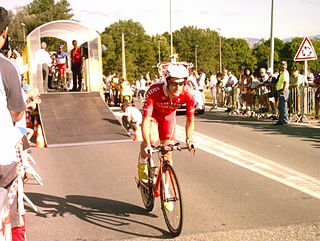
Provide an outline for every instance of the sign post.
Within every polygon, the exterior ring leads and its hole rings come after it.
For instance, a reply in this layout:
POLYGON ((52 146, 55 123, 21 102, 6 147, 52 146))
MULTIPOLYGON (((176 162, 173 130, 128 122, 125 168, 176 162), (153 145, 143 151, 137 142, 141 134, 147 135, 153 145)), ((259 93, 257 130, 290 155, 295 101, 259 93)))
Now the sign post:
POLYGON ((307 78, 308 66, 307 60, 316 60, 317 58, 317 56, 313 46, 312 43, 308 37, 305 37, 302 42, 295 56, 294 61, 304 61, 304 72, 305 78, 307 78))
MULTIPOLYGON (((308 68, 308 60, 316 60, 317 56, 313 46, 312 43, 308 37, 305 37, 302 42, 294 58, 294 61, 304 61, 304 72, 305 80, 307 80, 308 68)), ((303 101, 302 112, 298 114, 298 118, 297 122, 301 121, 304 117, 309 124, 309 121, 305 115, 304 115, 307 104, 307 90, 304 86, 302 97, 303 101)))

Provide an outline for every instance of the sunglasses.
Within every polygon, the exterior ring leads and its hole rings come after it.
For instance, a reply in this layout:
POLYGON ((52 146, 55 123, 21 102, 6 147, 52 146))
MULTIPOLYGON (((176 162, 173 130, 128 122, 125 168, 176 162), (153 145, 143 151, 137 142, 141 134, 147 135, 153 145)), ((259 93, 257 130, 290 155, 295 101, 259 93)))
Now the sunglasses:
POLYGON ((175 87, 179 86, 183 86, 184 84, 184 82, 171 82, 170 85, 175 87))

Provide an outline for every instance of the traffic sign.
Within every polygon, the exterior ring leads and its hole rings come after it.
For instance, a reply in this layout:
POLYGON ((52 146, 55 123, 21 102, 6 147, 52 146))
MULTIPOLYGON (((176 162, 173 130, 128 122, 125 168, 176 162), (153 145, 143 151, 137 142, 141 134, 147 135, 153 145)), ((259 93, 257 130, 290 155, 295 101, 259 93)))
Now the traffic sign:
POLYGON ((298 51, 295 56, 294 61, 298 61, 313 60, 317 59, 317 56, 313 46, 312 43, 308 37, 305 37, 300 46, 298 51))

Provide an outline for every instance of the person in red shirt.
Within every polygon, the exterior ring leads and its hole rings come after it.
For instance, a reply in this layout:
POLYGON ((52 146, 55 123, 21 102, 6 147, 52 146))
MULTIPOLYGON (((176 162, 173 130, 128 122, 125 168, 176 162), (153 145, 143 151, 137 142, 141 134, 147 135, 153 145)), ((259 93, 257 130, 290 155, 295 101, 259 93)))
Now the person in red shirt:
POLYGON ((156 142, 156 136, 152 135, 154 132, 154 128, 157 127, 160 143, 164 145, 176 143, 175 142, 176 110, 184 104, 186 104, 186 125, 185 129, 186 137, 186 143, 190 151, 193 152, 194 148, 192 142, 192 137, 194 129, 194 114, 195 110, 194 105, 195 101, 191 92, 185 84, 189 75, 187 68, 186 63, 177 62, 177 63, 169 63, 163 72, 163 77, 166 81, 161 81, 152 85, 148 90, 145 96, 145 101, 143 109, 142 132, 143 140, 140 147, 140 159, 138 162, 138 176, 140 181, 147 182, 148 177, 147 166, 147 159, 150 155, 151 145, 156 142))
POLYGON ((74 40, 73 39, 72 44, 74 47, 71 51, 71 67, 73 78, 73 86, 72 91, 81 91, 82 83, 82 58, 81 49, 78 45, 76 40, 74 40))

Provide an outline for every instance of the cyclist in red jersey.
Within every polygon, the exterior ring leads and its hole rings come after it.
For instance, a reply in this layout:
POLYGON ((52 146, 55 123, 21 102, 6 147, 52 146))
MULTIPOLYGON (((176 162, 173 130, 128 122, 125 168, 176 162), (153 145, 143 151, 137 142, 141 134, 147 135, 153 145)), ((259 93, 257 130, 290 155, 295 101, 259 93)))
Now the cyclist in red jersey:
MULTIPOLYGON (((186 104, 186 124, 185 128, 186 136, 186 143, 190 151, 193 152, 194 150, 192 143, 192 137, 194 129, 194 97, 188 88, 185 84, 189 75, 186 64, 178 62, 176 63, 171 63, 167 65, 164 71, 163 76, 165 80, 154 84, 149 88, 146 94, 143 110, 142 132, 143 140, 140 147, 140 159, 138 163, 138 176, 140 181, 147 182, 148 177, 147 166, 147 159, 150 155, 148 151, 152 149, 151 146, 156 141, 155 137, 152 133, 155 126, 157 126, 159 135, 160 143, 165 145, 176 142, 175 141, 176 110, 184 104, 186 104)), ((169 154, 170 159, 171 154, 169 154)))

